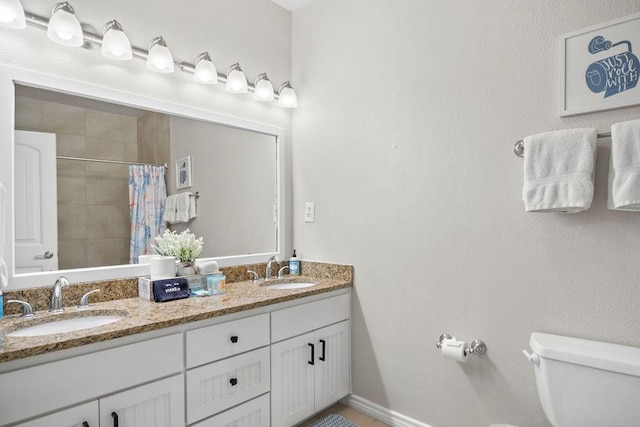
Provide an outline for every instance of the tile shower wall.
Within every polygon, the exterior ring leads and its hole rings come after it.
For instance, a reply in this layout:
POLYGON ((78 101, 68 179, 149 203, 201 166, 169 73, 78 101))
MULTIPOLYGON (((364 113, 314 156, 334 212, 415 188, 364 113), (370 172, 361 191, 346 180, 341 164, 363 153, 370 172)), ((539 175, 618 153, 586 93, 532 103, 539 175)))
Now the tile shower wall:
MULTIPOLYGON (((64 160, 57 160, 58 219, 58 235, 59 269, 90 267, 128 263, 129 253, 129 237, 128 174, 126 165, 64 160)), ((137 118, 131 117, 22 97, 16 97, 16 129, 56 133, 57 139, 57 155, 115 160, 137 161, 138 153, 137 118)))
POLYGON ((154 112, 147 112, 137 119, 137 147, 138 161, 156 164, 166 164, 170 167, 170 121, 168 115, 154 112))

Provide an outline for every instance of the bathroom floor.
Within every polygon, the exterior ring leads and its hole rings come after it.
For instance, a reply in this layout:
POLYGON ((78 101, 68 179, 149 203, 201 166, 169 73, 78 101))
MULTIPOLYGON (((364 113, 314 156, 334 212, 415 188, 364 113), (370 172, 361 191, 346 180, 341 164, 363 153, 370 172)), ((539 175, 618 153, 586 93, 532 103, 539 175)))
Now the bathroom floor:
POLYGON ((298 427, 306 427, 311 425, 316 421, 329 414, 338 414, 358 425, 358 427, 390 427, 390 426, 365 414, 361 413, 350 407, 338 403, 312 418, 298 425, 298 427))

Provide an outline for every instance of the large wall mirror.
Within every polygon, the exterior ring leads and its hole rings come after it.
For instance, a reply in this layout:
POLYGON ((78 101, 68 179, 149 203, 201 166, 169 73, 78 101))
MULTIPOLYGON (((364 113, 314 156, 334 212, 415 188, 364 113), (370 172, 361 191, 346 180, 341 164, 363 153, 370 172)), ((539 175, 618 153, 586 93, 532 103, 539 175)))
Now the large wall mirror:
POLYGON ((62 79, 7 68, 0 70, 2 104, 0 124, 3 139, 1 153, 12 153, 0 159, 0 180, 8 189, 4 245, 4 257, 12 274, 9 287, 13 289, 49 285, 62 273, 73 282, 145 275, 147 267, 134 264, 130 253, 129 164, 166 165, 165 181, 168 194, 191 193, 196 207, 195 218, 168 226, 175 231, 189 230, 205 241, 202 258, 216 259, 221 266, 265 261, 270 255, 284 256, 284 168, 283 164, 284 138, 282 129, 103 89, 98 89, 62 79), (177 179, 188 163, 189 180, 185 183, 177 179), (5 139, 10 132, 10 144, 5 139))

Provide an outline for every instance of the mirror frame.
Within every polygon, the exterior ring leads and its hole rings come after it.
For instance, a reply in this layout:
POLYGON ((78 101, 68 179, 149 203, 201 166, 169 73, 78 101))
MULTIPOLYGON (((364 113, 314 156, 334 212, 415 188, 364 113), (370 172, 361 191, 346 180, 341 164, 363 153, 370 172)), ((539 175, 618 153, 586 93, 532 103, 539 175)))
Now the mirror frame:
POLYGON ((229 116, 133 94, 30 71, 0 65, 0 153, 10 153, 7 159, 4 154, 0 159, 0 181, 6 189, 4 224, 0 223, 0 249, 4 248, 3 256, 9 272, 9 283, 6 289, 13 290, 43 286, 51 286, 59 276, 64 275, 71 283, 127 278, 148 274, 148 266, 135 264, 64 270, 23 274, 16 276, 14 262, 15 248, 14 181, 14 157, 15 85, 19 84, 112 103, 204 121, 230 127, 252 131, 274 136, 276 140, 277 163, 276 168, 277 196, 277 233, 276 248, 274 252, 206 258, 202 260, 216 260, 220 267, 264 262, 272 255, 285 259, 287 219, 285 207, 285 130, 282 128, 229 116))

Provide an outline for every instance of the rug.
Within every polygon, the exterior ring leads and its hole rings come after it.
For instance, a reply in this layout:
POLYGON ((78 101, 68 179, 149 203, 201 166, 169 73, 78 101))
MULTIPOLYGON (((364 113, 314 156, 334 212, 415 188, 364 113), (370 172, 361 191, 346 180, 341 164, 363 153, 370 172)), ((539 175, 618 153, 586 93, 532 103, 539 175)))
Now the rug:
POLYGON ((315 422, 309 427, 358 427, 356 424, 339 415, 335 414, 330 414, 315 422))

